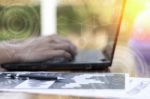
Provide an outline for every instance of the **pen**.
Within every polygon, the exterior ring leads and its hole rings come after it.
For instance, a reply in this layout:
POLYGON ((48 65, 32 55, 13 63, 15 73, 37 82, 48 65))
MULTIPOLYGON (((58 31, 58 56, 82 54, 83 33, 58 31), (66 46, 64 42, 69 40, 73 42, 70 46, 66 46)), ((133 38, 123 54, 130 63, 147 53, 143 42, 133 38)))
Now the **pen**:
POLYGON ((65 78, 53 76, 48 76, 38 75, 24 74, 19 74, 21 75, 15 74, 8 74, 4 77, 6 78, 15 79, 29 79, 42 80, 62 80, 65 78))

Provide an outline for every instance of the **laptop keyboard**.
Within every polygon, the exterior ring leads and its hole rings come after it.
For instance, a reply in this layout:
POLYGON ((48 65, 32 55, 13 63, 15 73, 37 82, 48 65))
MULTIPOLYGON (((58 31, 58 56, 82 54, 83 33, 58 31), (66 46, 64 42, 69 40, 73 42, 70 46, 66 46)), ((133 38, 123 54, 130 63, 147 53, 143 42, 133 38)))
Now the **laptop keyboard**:
POLYGON ((88 63, 87 62, 89 63, 93 62, 91 63, 95 62, 99 62, 105 59, 105 57, 101 51, 97 50, 82 50, 84 51, 79 51, 74 60, 72 61, 75 62, 84 62, 88 63))
POLYGON ((90 62, 94 63, 97 62, 95 63, 105 60, 105 56, 102 54, 104 53, 102 53, 98 50, 82 50, 84 51, 79 51, 73 60, 68 60, 64 58, 58 58, 51 60, 50 60, 45 63, 56 63, 71 62, 76 63, 77 62, 81 62, 92 63, 90 62))
MULTIPOLYGON (((65 58, 59 58, 51 60, 44 62, 27 63, 22 63, 6 64, 2 65, 2 67, 8 70, 28 70, 26 71, 31 70, 45 70, 60 69, 64 69, 64 67, 63 66, 67 66, 69 65, 64 65, 62 66, 62 64, 60 65, 54 65, 56 63, 56 64, 59 63, 59 64, 62 63, 66 63, 66 62, 68 63, 69 62, 69 64, 73 64, 88 63, 90 64, 95 63, 103 63, 104 61, 105 59, 106 61, 105 57, 100 51, 96 50, 85 50, 83 51, 79 51, 77 55, 75 56, 74 60, 70 61, 66 60, 65 58), (53 65, 49 65, 52 64, 53 64, 53 65)), ((78 65, 77 67, 73 67, 75 68, 79 68, 78 65)), ((72 66, 69 68, 73 68, 72 66)), ((68 68, 70 67, 65 67, 68 68)))

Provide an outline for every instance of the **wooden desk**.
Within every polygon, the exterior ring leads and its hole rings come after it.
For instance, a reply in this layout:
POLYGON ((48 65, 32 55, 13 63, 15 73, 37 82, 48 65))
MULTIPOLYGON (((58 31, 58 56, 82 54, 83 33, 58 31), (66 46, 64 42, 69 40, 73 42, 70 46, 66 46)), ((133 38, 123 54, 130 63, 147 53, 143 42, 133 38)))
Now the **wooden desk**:
POLYGON ((0 99, 105 99, 103 98, 96 98, 82 97, 67 96, 55 95, 49 95, 35 94, 21 93, 15 93, 1 92, 0 95, 0 99))

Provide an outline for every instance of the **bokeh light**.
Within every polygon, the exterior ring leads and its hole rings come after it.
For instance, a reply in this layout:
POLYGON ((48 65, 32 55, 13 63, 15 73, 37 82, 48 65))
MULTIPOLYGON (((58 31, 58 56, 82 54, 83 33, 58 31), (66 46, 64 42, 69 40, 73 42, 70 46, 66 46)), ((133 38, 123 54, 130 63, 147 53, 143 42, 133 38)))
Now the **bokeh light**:
MULTIPOLYGON (((140 15, 146 12, 150 13, 147 11, 150 10, 150 0, 127 0, 125 11, 123 21, 122 19, 122 24, 121 31, 119 37, 119 42, 117 43, 125 44, 127 43, 129 39, 132 35, 132 33, 134 29, 135 23, 136 25, 138 20, 139 22, 139 19, 136 19, 142 16, 140 15)), ((149 19, 146 19, 143 17, 143 22, 148 22, 147 20, 149 19)), ((148 18, 148 16, 146 17, 148 18)), ((149 22, 148 24, 150 24, 149 22)))

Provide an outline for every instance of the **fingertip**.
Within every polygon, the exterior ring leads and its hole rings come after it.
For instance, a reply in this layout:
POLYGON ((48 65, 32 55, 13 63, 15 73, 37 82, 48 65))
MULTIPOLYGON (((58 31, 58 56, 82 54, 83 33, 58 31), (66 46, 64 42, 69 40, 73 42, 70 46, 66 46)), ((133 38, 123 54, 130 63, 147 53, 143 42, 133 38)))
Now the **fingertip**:
POLYGON ((62 50, 61 52, 60 50, 60 54, 63 55, 61 56, 67 59, 68 60, 72 59, 72 55, 68 52, 64 50, 62 50))
POLYGON ((71 48, 74 55, 76 55, 78 51, 77 52, 77 47, 74 45, 72 45, 72 48, 71 48))

